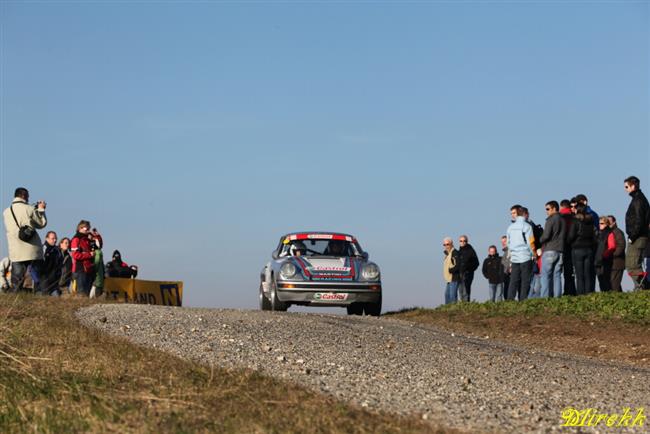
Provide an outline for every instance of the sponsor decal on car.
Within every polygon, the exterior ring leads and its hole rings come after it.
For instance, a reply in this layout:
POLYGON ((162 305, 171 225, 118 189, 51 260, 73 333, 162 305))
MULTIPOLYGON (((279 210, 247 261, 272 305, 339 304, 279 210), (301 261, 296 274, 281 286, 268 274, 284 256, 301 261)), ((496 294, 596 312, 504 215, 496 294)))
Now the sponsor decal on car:
POLYGON ((347 300, 348 294, 349 293, 318 293, 314 294, 314 300, 329 301, 342 301, 347 300))
POLYGON ((318 266, 316 267, 312 267, 312 270, 319 271, 330 271, 345 272, 349 272, 351 268, 350 267, 346 267, 326 266, 318 266))

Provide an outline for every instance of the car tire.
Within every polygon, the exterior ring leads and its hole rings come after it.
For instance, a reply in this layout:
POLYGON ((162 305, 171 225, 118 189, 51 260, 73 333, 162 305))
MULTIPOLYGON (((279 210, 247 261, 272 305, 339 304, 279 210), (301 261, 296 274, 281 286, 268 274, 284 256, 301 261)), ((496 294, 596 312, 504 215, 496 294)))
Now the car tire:
POLYGON ((270 292, 270 300, 269 302, 270 306, 270 310, 275 311, 286 311, 288 308, 288 304, 284 303, 277 298, 277 285, 274 279, 272 285, 270 292))
POLYGON ((262 284, 260 284, 259 293, 259 299, 260 309, 264 311, 268 311, 271 310, 271 306, 270 302, 266 296, 264 294, 262 284))
POLYGON ((366 315, 373 316, 380 316, 381 312, 381 304, 382 306, 381 300, 377 303, 365 303, 364 307, 364 311, 366 315))
POLYGON ((363 304, 359 303, 352 303, 346 307, 347 309, 347 314, 350 315, 362 315, 363 313, 363 304))

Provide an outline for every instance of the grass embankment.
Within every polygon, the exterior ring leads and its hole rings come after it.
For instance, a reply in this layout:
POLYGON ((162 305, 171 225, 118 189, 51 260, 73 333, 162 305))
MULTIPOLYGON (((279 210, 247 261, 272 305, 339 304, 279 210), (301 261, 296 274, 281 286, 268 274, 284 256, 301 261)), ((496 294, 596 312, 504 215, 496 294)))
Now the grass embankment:
POLYGON ((494 303, 458 303, 441 306, 435 309, 412 308, 386 314, 393 317, 416 322, 434 324, 449 330, 522 344, 529 347, 580 354, 607 360, 621 361, 650 367, 650 291, 623 293, 595 293, 585 296, 548 299, 533 299, 522 302, 511 301, 494 303))
POLYGON ((416 420, 375 413, 352 407, 328 397, 248 371, 237 371, 206 367, 182 360, 162 352, 133 345, 122 339, 106 335, 80 326, 74 316, 74 310, 91 303, 86 299, 60 299, 0 294, 0 432, 218 432, 438 432, 432 426, 416 420))

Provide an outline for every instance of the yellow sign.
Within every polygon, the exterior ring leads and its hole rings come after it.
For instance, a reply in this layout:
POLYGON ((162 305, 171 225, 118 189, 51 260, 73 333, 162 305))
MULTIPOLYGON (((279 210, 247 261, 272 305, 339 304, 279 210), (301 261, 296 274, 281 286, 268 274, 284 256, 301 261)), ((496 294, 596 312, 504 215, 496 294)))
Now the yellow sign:
POLYGON ((123 301, 127 303, 134 303, 173 306, 182 306, 183 281, 149 281, 125 278, 106 278, 104 282, 104 290, 107 297, 123 301))

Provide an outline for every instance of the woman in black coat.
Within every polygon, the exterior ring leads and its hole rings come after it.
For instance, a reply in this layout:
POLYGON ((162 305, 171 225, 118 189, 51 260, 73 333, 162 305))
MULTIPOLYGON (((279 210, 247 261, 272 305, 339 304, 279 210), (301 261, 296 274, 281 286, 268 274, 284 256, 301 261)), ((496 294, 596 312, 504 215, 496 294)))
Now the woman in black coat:
POLYGON ((597 238, 593 218, 590 214, 585 211, 584 205, 578 204, 577 211, 569 233, 568 240, 572 247, 572 257, 574 269, 576 277, 576 291, 577 295, 584 295, 594 290, 591 286, 595 274, 594 265, 595 248, 597 244, 597 238))

